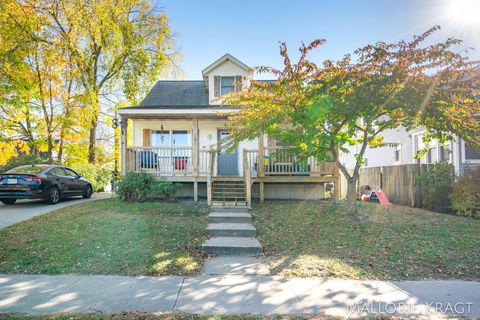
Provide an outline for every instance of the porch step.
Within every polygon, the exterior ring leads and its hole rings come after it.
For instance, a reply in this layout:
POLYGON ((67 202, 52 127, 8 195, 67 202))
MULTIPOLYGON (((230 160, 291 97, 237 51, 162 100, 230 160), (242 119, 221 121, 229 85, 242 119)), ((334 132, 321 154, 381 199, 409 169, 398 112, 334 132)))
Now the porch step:
POLYGON ((217 182, 217 181, 228 182, 244 182, 243 177, 235 176, 214 176, 213 178, 212 176, 212 181, 217 182))
POLYGON ((214 184, 213 186, 213 190, 230 190, 235 191, 240 190, 244 191, 245 187, 244 185, 230 186, 221 186, 214 184))
POLYGON ((247 205, 247 204, 245 200, 241 201, 242 200, 237 201, 233 201, 229 199, 227 200, 212 200, 212 206, 215 206, 224 208, 229 207, 233 208, 246 207, 247 205))
POLYGON ((252 219, 251 215, 246 212, 230 212, 226 211, 228 212, 211 212, 208 217, 208 221, 214 223, 251 223, 252 219))
POLYGON ((249 223, 210 223, 207 227, 207 232, 210 236, 217 237, 256 237, 256 228, 249 223))
POLYGON ((212 203, 224 206, 241 206, 246 205, 246 194, 245 185, 243 179, 239 177, 216 177, 212 184, 212 203))
POLYGON ((227 205, 225 206, 221 203, 213 203, 211 207, 210 206, 210 210, 213 214, 213 212, 226 213, 226 212, 233 213, 248 213, 248 208, 246 204, 242 205, 236 205, 238 206, 232 205, 227 205))
POLYGON ((236 237, 217 237, 215 238, 207 239, 202 246, 202 253, 224 255, 259 255, 262 251, 262 247, 257 239, 252 238, 236 237))

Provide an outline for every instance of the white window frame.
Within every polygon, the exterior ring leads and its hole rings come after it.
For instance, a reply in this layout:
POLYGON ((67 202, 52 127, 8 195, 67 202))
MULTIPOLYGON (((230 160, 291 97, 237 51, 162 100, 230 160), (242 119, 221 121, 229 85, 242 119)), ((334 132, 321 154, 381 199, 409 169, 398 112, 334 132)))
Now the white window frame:
POLYGON ((411 134, 412 138, 412 160, 414 164, 418 164, 418 160, 420 160, 420 164, 422 164, 422 160, 424 160, 426 164, 426 154, 420 158, 416 158, 416 155, 418 150, 416 150, 415 138, 418 136, 423 136, 423 135, 426 131, 427 130, 422 130, 411 134))
POLYGON ((448 152, 448 159, 446 159, 447 164, 448 163, 452 163, 453 161, 453 152, 452 143, 451 141, 447 141, 446 143, 442 145, 441 143, 437 142, 437 156, 438 162, 444 161, 440 158, 442 157, 441 147, 446 148, 447 148, 448 152))
POLYGON ((400 142, 398 142, 395 148, 394 153, 394 164, 398 164, 402 163, 402 143, 400 142), (398 159, 397 161, 396 157, 397 151, 399 156, 398 159))
POLYGON ((480 163, 480 159, 466 159, 465 141, 462 138, 461 143, 461 155, 462 163, 474 164, 479 163, 480 163))

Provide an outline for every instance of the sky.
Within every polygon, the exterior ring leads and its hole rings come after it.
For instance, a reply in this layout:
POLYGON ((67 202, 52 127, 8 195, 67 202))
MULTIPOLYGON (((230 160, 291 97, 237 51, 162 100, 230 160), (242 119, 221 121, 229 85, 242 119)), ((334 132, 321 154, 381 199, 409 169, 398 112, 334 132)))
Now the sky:
MULTIPOLYGON (((315 1, 303 0, 157 0, 156 6, 167 12, 177 47, 181 55, 179 66, 182 72, 175 78, 192 80, 201 79, 201 71, 225 53, 229 53, 248 65, 254 67, 263 65, 280 67, 282 61, 279 55, 279 42, 286 42, 291 53, 295 52, 303 40, 306 44, 315 39, 326 39, 327 43, 313 52, 310 57, 314 62, 320 62, 325 59, 338 59, 362 46, 379 41, 396 42, 402 39, 408 40, 437 24, 441 26, 441 30, 432 36, 431 41, 442 41, 449 37, 460 38, 465 42, 455 50, 460 51, 472 47, 477 49, 468 53, 471 59, 480 60, 480 0, 319 0, 315 1)), ((255 75, 256 79, 270 79, 270 75, 255 75)), ((170 74, 166 79, 174 77, 170 74)))

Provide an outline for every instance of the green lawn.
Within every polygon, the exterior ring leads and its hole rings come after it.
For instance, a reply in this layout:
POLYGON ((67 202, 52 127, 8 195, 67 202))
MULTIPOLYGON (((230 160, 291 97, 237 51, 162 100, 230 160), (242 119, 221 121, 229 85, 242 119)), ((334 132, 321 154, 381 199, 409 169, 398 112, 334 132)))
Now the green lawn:
POLYGON ((198 273, 202 267, 201 245, 205 238, 206 218, 206 208, 187 204, 154 202, 144 203, 129 203, 114 199, 95 201, 59 210, 10 227, 0 231, 0 273, 57 274, 65 273, 84 274, 156 275, 181 275, 198 273))
POLYGON ((416 209, 398 206, 384 206, 376 204, 361 204, 360 213, 366 217, 365 222, 358 222, 348 217, 344 206, 315 202, 280 202, 276 201, 255 206, 252 212, 259 239, 265 249, 266 254, 275 257, 270 266, 275 273, 287 276, 307 277, 311 276, 368 279, 447 279, 451 278, 480 280, 480 220, 442 214, 416 209))

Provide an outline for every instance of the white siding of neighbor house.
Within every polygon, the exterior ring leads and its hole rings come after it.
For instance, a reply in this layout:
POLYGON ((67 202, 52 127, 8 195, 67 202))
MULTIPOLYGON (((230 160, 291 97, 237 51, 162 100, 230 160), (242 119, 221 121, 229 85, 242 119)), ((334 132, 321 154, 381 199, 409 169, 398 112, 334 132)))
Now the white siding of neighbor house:
POLYGON ((204 76, 208 76, 209 86, 208 84, 209 90, 209 101, 214 104, 218 104, 218 100, 217 102, 214 95, 215 94, 214 85, 214 76, 222 76, 226 77, 233 76, 242 76, 246 78, 245 82, 243 85, 244 87, 248 86, 248 82, 252 75, 252 73, 245 70, 229 60, 222 63, 212 70, 204 76))
MULTIPOLYGON (((132 120, 132 138, 133 146, 142 147, 143 145, 143 129, 158 130, 166 130, 193 130, 193 120, 160 120, 156 119, 154 120, 132 120)), ((217 130, 226 128, 225 120, 220 119, 218 120, 205 120, 199 119, 198 128, 199 126, 199 146, 200 150, 208 150, 210 146, 217 144, 218 137, 217 130)), ((242 141, 238 147, 238 173, 241 177, 243 174, 243 149, 258 149, 258 138, 251 141, 242 141)))
MULTIPOLYGON (((395 162, 395 148, 387 146, 378 148, 366 148, 365 156, 368 160, 366 167, 387 166, 403 164, 409 164, 416 163, 414 145, 414 136, 417 135, 421 138, 422 134, 426 128, 419 128, 407 131, 403 128, 391 129, 384 132, 384 143, 401 143, 401 158, 399 162, 395 162)), ((480 160, 470 160, 464 159, 465 146, 463 140, 458 138, 449 143, 451 153, 449 161, 454 166, 456 175, 463 175, 467 167, 473 169, 480 166, 480 160)), ((350 152, 342 154, 342 161, 349 169, 353 169, 355 165, 355 160, 354 155, 360 150, 360 146, 354 146, 349 148, 350 152)), ((438 155, 439 145, 437 141, 433 141, 429 144, 436 149, 432 156, 432 162, 438 162, 438 155)), ((423 156, 420 160, 421 163, 426 163, 426 156, 423 156)))

